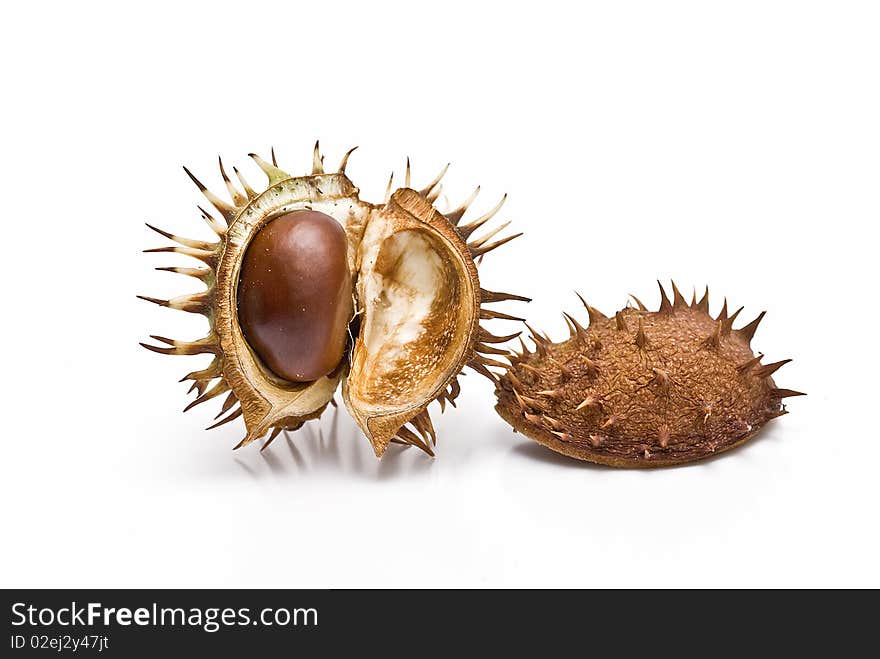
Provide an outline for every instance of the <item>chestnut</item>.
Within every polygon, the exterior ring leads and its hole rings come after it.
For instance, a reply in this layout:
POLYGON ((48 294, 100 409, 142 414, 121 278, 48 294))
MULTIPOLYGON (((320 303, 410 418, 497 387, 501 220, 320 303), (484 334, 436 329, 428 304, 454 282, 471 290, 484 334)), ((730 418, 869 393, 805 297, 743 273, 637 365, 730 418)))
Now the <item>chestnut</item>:
POLYGON ((237 296, 239 322, 247 342, 269 370, 281 379, 292 382, 311 382, 333 371, 342 360, 348 336, 347 328, 353 314, 352 283, 347 257, 347 240, 344 228, 328 214, 310 210, 297 210, 272 219, 257 232, 247 249, 241 267, 237 296))
POLYGON ((164 300, 141 295, 147 302, 207 317, 210 331, 204 337, 189 341, 154 335, 143 347, 163 355, 213 355, 209 364, 184 376, 198 396, 185 409, 222 397, 220 411, 210 428, 220 427, 242 417, 247 432, 236 448, 266 436, 265 448, 284 430, 292 431, 321 416, 340 391, 342 402, 380 457, 391 443, 415 446, 433 456, 436 436, 428 405, 454 405, 465 366, 497 383, 498 375, 490 369, 507 367, 493 357, 508 353, 498 346, 518 335, 495 335, 481 323, 488 320, 523 320, 485 305, 509 301, 528 301, 522 296, 482 289, 475 262, 521 234, 494 239, 502 227, 482 230, 501 208, 504 199, 475 220, 462 221, 477 192, 444 214, 435 207, 446 168, 420 190, 411 185, 409 162, 401 189, 388 188, 381 203, 366 202, 345 172, 351 149, 342 158, 336 171, 326 171, 318 143, 314 146, 310 174, 295 177, 278 167, 274 152, 270 161, 249 153, 268 179, 266 188, 257 190, 233 167, 237 186, 219 160, 220 174, 229 194, 227 199, 215 194, 185 169, 214 210, 198 208, 218 240, 212 242, 187 238, 150 227, 177 244, 146 251, 178 253, 202 262, 202 267, 160 267, 201 281, 205 289, 164 300))

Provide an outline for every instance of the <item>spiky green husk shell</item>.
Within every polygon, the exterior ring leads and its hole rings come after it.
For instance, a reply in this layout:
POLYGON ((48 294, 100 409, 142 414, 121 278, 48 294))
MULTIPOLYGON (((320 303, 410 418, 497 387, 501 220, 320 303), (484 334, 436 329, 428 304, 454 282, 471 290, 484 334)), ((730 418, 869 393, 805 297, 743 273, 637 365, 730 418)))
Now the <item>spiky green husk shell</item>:
POLYGON ((688 304, 673 283, 674 303, 663 292, 660 310, 651 313, 639 303, 639 308, 627 307, 610 319, 585 303, 591 321, 587 329, 566 314, 571 338, 556 344, 533 330, 535 352, 528 351, 523 343, 523 353, 511 357, 511 370, 499 380, 497 412, 516 430, 555 451, 574 458, 619 467, 653 467, 674 465, 694 461, 734 448, 751 438, 768 420, 786 413, 781 399, 800 393, 777 388, 771 376, 785 361, 761 365, 762 355, 755 356, 749 344, 764 314, 740 329, 732 329, 739 310, 728 317, 727 304, 716 319, 709 315, 708 291, 701 301, 688 304))

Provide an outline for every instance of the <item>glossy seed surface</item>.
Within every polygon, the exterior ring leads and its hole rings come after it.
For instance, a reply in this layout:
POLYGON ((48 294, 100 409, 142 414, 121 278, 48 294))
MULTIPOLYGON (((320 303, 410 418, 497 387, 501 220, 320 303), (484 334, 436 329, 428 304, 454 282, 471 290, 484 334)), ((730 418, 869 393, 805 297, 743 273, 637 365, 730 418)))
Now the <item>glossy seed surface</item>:
POLYGON ((249 245, 242 264, 238 289, 238 307, 239 323, 247 341, 266 366, 279 378, 292 382, 311 382, 333 371, 342 360, 348 336, 347 328, 352 315, 352 284, 347 257, 347 241, 344 228, 330 216, 316 211, 298 209, 270 221, 258 232, 249 245))

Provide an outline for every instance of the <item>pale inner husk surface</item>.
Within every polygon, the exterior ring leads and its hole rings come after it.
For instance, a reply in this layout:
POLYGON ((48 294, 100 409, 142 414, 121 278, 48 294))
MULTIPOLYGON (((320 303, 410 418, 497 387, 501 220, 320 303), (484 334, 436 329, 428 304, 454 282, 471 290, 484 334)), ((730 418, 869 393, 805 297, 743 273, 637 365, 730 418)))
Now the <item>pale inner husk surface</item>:
POLYGON ((466 245, 454 243, 457 238, 446 219, 414 191, 404 189, 395 194, 386 206, 371 216, 359 249, 357 296, 362 325, 352 352, 349 376, 343 380, 343 396, 348 408, 380 455, 400 427, 422 412, 457 375, 472 353, 479 311, 479 294, 472 264, 465 255, 466 245))
POLYGON ((459 321, 461 297, 460 275, 442 240, 424 230, 410 229, 386 235, 380 219, 375 218, 367 230, 362 247, 363 258, 359 290, 364 316, 360 339, 356 342, 348 385, 350 398, 362 411, 404 409, 426 399, 448 379, 448 370, 458 366, 458 356, 453 344, 463 333, 465 323, 459 321))

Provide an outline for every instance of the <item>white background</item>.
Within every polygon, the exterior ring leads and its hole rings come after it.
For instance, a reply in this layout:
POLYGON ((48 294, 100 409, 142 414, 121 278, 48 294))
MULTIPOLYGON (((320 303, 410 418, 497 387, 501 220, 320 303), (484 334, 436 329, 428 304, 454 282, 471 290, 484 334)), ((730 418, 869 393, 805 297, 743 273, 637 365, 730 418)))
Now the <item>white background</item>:
MULTIPOLYGON (((876 398, 878 371, 877 226, 880 198, 880 17, 875 2, 513 3, 250 3, 13 3, 0 24, 3 212, 3 452, 0 458, 0 584, 32 586, 880 586, 876 398), (368 200, 380 199, 388 174, 412 156, 416 182, 426 181, 451 159, 447 188, 456 203, 481 183, 477 213, 510 192, 503 216, 527 236, 488 256, 480 271, 485 287, 532 295, 533 304, 508 306, 557 337, 565 333, 560 310, 579 311, 575 288, 606 313, 624 306, 630 292, 657 306, 656 279, 674 278, 683 290, 710 284, 715 312, 725 294, 747 319, 769 310, 753 345, 771 360, 796 359, 776 376, 779 385, 810 392, 745 448, 696 466, 648 472, 620 471, 571 462, 523 439, 495 416, 490 383, 472 373, 463 379, 459 408, 437 418, 438 458, 393 448, 380 462, 345 413, 327 416, 261 455, 256 446, 232 453, 242 425, 205 432, 219 402, 181 414, 186 386, 176 379, 204 363, 203 358, 161 357, 137 347, 150 333, 182 338, 202 336, 204 319, 138 302, 135 293, 164 297, 196 288, 155 265, 185 264, 184 257, 140 253, 166 243, 144 227, 145 220, 185 236, 209 237, 194 207, 203 200, 179 167, 185 163, 216 189, 218 153, 260 180, 246 153, 275 147, 287 171, 306 173, 316 137, 331 163, 357 143, 348 172, 368 200)), ((498 333, 515 326, 494 320, 498 333)))

